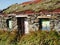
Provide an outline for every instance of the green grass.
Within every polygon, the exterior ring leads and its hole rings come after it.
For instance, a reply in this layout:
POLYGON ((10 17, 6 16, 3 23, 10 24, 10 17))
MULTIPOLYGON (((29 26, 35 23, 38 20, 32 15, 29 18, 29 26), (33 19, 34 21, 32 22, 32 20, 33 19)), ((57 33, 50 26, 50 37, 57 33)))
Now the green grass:
POLYGON ((31 32, 28 34, 22 36, 19 41, 17 40, 16 42, 16 37, 17 39, 19 38, 15 36, 17 35, 16 31, 8 32, 10 31, 4 31, 0 30, 0 45, 60 45, 60 33, 55 31, 49 31, 51 32, 45 31, 39 31, 31 32))
POLYGON ((60 34, 58 32, 54 31, 46 32, 48 31, 37 31, 35 32, 31 32, 30 34, 26 35, 23 36, 18 44, 19 45, 60 45, 60 34))
POLYGON ((5 10, 4 9, 3 13, 7 13, 7 14, 15 12, 22 12, 20 11, 24 12, 26 10, 30 10, 36 12, 38 12, 44 9, 45 10, 52 11, 52 10, 60 8, 60 0, 47 0, 40 2, 36 4, 32 3, 31 5, 29 4, 24 5, 16 4, 12 5, 5 10))

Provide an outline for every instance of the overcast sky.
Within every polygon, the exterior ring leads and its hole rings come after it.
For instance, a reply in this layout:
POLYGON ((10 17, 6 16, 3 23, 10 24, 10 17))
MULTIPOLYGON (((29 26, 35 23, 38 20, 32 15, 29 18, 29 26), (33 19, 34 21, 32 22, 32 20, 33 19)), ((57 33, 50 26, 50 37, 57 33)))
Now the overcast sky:
POLYGON ((2 10, 13 4, 18 3, 22 3, 30 0, 0 0, 0 10, 2 10))

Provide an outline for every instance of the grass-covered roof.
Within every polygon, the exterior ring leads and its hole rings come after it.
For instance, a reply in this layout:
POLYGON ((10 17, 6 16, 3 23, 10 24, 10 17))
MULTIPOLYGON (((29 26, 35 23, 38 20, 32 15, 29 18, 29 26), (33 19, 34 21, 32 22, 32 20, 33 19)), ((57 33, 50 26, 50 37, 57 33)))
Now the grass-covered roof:
POLYGON ((24 12, 26 10, 34 11, 35 12, 40 12, 38 11, 44 10, 51 11, 56 9, 60 9, 60 0, 43 0, 45 1, 41 1, 37 3, 32 3, 34 2, 30 3, 23 5, 25 4, 14 4, 8 7, 7 9, 3 10, 3 13, 8 13, 6 14, 10 13, 17 12, 22 12, 23 11, 24 12))

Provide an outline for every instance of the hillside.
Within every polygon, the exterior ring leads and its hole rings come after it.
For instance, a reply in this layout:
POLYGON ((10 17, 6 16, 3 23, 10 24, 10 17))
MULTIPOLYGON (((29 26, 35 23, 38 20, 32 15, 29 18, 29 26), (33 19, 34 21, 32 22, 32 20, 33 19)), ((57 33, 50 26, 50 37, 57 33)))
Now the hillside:
POLYGON ((7 13, 19 12, 23 12, 27 10, 33 11, 34 12, 38 12, 42 10, 52 11, 56 9, 60 9, 60 0, 42 0, 40 1, 38 3, 36 2, 29 1, 31 2, 25 2, 21 4, 14 4, 10 6, 6 9, 1 12, 6 13, 9 14, 7 13), (26 3, 26 4, 25 5, 25 3, 26 3))

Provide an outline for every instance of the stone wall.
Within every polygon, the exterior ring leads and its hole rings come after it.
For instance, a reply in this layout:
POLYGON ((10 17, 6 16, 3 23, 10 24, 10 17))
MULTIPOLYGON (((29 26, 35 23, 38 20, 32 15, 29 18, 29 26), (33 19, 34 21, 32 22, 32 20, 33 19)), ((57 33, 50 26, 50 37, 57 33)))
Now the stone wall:
MULTIPOLYGON (((5 16, 0 16, 0 29, 6 30, 17 30, 17 18, 15 16, 11 16, 3 17, 5 16), (8 19, 11 18, 12 22, 12 28, 10 29, 7 27, 6 20, 8 19)), ((39 20, 38 16, 48 16, 44 14, 34 14, 32 15, 28 15, 27 20, 29 24, 29 26, 28 26, 30 31, 34 31, 39 30, 39 20)), ((51 18, 49 18, 50 20, 50 26, 51 30, 56 30, 60 31, 60 14, 51 14, 51 18)))
POLYGON ((0 16, 0 29, 2 30, 13 30, 17 29, 17 21, 16 17, 12 16, 6 16, 8 17, 2 16, 0 16), (11 29, 8 27, 7 26, 7 22, 5 22, 9 19, 13 20, 12 21, 12 28, 11 29))
POLYGON ((39 19, 38 18, 37 19, 38 15, 29 15, 28 18, 29 25, 29 29, 30 31, 34 31, 39 30, 39 22, 38 24, 39 19))
POLYGON ((60 31, 60 14, 55 14, 56 18, 52 17, 54 18, 51 18, 51 26, 52 24, 51 29, 54 30, 60 31))
MULTIPOLYGON (((40 27, 39 22, 40 20, 38 19, 41 19, 37 17, 39 16, 40 17, 40 15, 42 19, 45 15, 46 16, 48 15, 40 14, 35 14, 33 15, 28 15, 28 19, 29 25, 29 30, 32 31, 41 30, 40 28, 39 30, 39 25, 40 27)), ((46 17, 45 16, 45 18, 46 18, 46 17)))
MULTIPOLYGON (((41 14, 37 15, 39 14, 34 14, 36 15, 30 15, 28 16, 29 28, 30 32, 32 29, 33 31, 40 30, 39 27, 39 18, 36 17, 41 16, 41 14)), ((51 18, 49 18, 50 20, 50 30, 55 30, 60 31, 60 14, 51 14, 51 18)), ((46 14, 45 16, 47 16, 46 14)), ((44 14, 43 15, 44 17, 44 14)))

